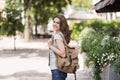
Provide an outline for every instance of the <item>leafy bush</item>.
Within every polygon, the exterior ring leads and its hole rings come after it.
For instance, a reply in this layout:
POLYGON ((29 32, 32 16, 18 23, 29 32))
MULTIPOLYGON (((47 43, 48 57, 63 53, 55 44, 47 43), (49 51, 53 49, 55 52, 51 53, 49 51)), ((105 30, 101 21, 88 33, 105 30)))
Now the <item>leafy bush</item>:
POLYGON ((15 1, 6 0, 6 5, 4 10, 2 11, 6 13, 6 16, 5 14, 6 17, 2 17, 1 21, 2 23, 1 25, 0 23, 1 27, 0 26, 1 31, 0 34, 10 36, 15 36, 16 35, 16 31, 18 31, 23 32, 24 30, 24 26, 21 21, 21 17, 22 7, 21 8, 22 4, 20 3, 18 2, 20 1, 14 0, 15 1))
POLYGON ((115 61, 120 54, 120 44, 119 37, 112 37, 107 34, 101 33, 102 34, 94 33, 89 33, 88 35, 83 38, 81 46, 83 52, 86 52, 88 57, 87 56, 86 63, 86 64, 89 68, 90 62, 91 64, 91 61, 94 66, 94 76, 93 76, 95 80, 101 80, 100 76, 100 72, 101 73, 103 68, 109 64, 110 62, 115 61))
POLYGON ((84 28, 88 26, 87 22, 83 21, 84 22, 74 24, 72 29, 72 33, 71 36, 73 40, 77 40, 79 37, 80 33, 84 28))
POLYGON ((102 33, 111 34, 109 35, 114 37, 115 36, 119 36, 120 34, 120 27, 119 29, 120 25, 120 22, 118 21, 113 21, 107 22, 102 20, 96 19, 92 19, 94 20, 83 21, 79 23, 74 23, 76 24, 72 25, 72 36, 71 34, 72 39, 76 40, 80 38, 79 37, 81 33, 81 32, 84 28, 89 27, 93 29, 97 32, 100 33, 102 33))
POLYGON ((89 21, 82 21, 84 22, 74 24, 72 35, 72 38, 75 39, 79 39, 81 44, 80 47, 81 45, 81 50, 82 52, 86 52, 87 56, 88 56, 86 60, 86 65, 89 67, 90 64, 92 63, 94 67, 94 73, 93 71, 94 75, 93 78, 96 80, 101 80, 100 74, 105 66, 106 66, 112 62, 115 61, 116 70, 119 74, 120 72, 120 56, 119 58, 120 54, 120 30, 119 25, 120 27, 120 23, 119 21, 115 21, 107 22, 100 20, 91 20, 89 21))
POLYGON ((117 60, 116 58, 115 65, 115 70, 120 76, 120 56, 117 60))
POLYGON ((81 43, 80 47, 81 45, 81 50, 82 52, 86 52, 87 54, 86 65, 89 67, 90 64, 92 63, 94 67, 94 76, 93 76, 95 80, 101 80, 100 74, 105 66, 106 66, 112 62, 112 61, 115 62, 116 70, 120 75, 120 56, 119 58, 120 54, 120 22, 118 21, 104 22, 106 21, 99 20, 95 19, 97 20, 82 21, 84 22, 74 24, 72 29, 73 29, 72 35, 72 39, 79 40, 80 44, 81 43))

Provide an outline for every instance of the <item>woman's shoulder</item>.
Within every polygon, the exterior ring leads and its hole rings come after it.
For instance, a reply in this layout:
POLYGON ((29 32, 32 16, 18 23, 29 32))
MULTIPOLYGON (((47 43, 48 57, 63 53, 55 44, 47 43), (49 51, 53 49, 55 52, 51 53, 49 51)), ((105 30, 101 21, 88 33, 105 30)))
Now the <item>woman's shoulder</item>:
POLYGON ((54 39, 62 39, 61 35, 59 34, 61 33, 56 33, 52 36, 54 36, 54 39))

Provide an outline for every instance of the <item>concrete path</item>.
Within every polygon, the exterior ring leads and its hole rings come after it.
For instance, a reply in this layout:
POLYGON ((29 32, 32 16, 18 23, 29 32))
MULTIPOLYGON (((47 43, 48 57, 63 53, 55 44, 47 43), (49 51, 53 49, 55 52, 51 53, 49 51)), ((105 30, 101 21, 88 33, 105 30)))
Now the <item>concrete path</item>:
MULTIPOLYGON (((16 42, 16 51, 12 50, 14 49, 14 42, 12 38, 5 38, 1 40, 0 41, 0 80, 51 80, 51 74, 50 69, 48 65, 48 53, 49 53, 47 45, 47 39, 42 39, 34 40, 27 42, 21 39, 17 39, 16 42)), ((80 80, 90 80, 89 77, 88 70, 83 70, 79 69, 77 72, 77 79, 80 80)), ((67 80, 74 80, 74 75, 72 74, 68 74, 67 80)))

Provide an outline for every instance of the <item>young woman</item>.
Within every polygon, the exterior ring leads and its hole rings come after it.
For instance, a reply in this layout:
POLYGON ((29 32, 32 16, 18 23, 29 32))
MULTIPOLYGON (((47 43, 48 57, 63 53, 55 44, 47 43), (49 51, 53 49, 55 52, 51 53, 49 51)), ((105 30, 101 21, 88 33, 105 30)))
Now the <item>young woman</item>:
POLYGON ((66 53, 65 52, 65 48, 62 37, 60 34, 63 34, 68 44, 70 41, 70 33, 68 24, 65 17, 62 15, 57 15, 53 17, 53 28, 54 30, 53 39, 49 39, 48 42, 48 46, 50 50, 50 67, 52 74, 52 80, 65 80, 67 76, 67 73, 62 72, 57 69, 56 62, 56 55, 58 55, 62 57, 65 57, 66 53))

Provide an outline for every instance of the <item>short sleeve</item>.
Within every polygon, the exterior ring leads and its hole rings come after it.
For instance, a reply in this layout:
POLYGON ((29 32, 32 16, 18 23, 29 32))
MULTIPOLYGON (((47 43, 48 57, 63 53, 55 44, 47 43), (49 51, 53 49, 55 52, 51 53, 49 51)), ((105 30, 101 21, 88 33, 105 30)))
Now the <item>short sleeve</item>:
POLYGON ((54 37, 55 41, 57 39, 63 40, 61 36, 59 35, 61 34, 55 34, 54 37))

